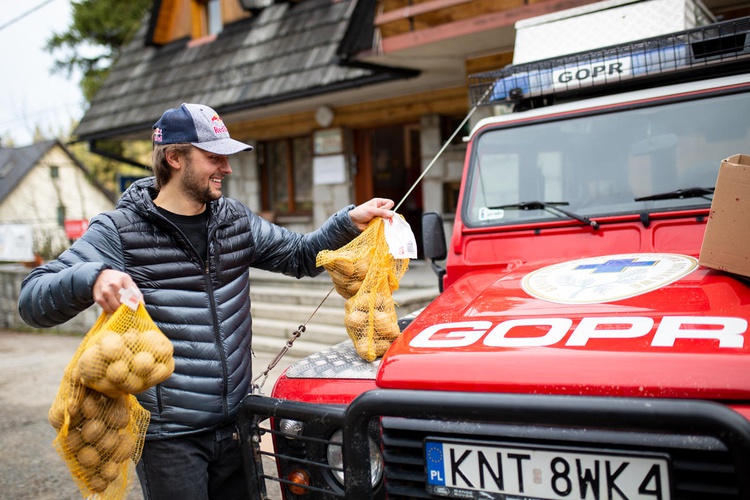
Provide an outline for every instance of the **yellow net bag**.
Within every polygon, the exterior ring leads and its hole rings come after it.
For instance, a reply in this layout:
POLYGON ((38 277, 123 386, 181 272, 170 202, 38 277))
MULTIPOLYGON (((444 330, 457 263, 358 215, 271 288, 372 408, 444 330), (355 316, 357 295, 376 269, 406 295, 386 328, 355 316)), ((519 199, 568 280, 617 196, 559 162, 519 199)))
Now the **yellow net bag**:
POLYGON ((108 500, 123 499, 130 486, 134 467, 140 458, 151 415, 139 403, 134 395, 169 378, 174 368, 172 342, 155 326, 142 303, 134 310, 124 303, 111 315, 103 313, 82 341, 66 368, 56 397, 49 411, 49 421, 57 432, 53 445, 67 465, 75 482, 84 498, 108 500))
POLYGON ((316 264, 326 269, 331 277, 336 291, 346 299, 344 321, 347 333, 352 340, 357 353, 363 359, 370 362, 383 355, 390 345, 400 335, 392 292, 398 289, 400 280, 408 268, 409 258, 395 258, 391 253, 385 234, 385 221, 381 218, 374 218, 363 232, 348 244, 337 250, 324 250, 318 254, 316 264))

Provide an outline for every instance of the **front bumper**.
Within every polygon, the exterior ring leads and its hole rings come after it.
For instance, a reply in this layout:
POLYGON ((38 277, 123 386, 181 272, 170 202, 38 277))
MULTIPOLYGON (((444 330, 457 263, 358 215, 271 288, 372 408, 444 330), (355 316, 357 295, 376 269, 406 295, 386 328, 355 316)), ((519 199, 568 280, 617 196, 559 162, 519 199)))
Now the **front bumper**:
MULTIPOLYGON (((347 407, 301 403, 260 396, 249 396, 243 403, 240 415, 242 442, 252 487, 257 488, 259 498, 264 498, 266 480, 280 480, 273 475, 264 473, 262 463, 263 452, 258 445, 263 432, 278 433, 277 426, 262 428, 261 423, 269 418, 286 418, 309 422, 315 440, 325 439, 324 429, 343 428, 345 490, 340 490, 323 481, 324 488, 313 490, 305 498, 343 498, 355 500, 386 498, 433 498, 424 489, 426 473, 421 445, 426 436, 444 436, 529 443, 586 446, 594 450, 605 447, 665 453, 672 457, 674 471, 673 498, 750 499, 750 421, 726 406, 711 401, 634 398, 443 392, 438 391, 374 390, 362 394, 347 407), (380 440, 385 462, 385 483, 371 487, 367 436, 373 436, 373 428, 380 440)), ((290 464, 282 452, 274 457, 283 468, 290 464)))

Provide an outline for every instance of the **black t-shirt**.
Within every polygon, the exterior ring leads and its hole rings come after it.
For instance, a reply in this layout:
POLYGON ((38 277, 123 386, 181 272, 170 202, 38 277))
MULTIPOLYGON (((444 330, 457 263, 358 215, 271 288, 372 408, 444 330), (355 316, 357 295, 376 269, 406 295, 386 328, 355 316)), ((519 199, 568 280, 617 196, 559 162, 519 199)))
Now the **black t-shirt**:
POLYGON ((201 214, 189 216, 172 213, 160 207, 157 207, 160 213, 176 225, 189 240, 201 258, 205 261, 207 257, 207 223, 209 216, 209 211, 208 207, 201 214))

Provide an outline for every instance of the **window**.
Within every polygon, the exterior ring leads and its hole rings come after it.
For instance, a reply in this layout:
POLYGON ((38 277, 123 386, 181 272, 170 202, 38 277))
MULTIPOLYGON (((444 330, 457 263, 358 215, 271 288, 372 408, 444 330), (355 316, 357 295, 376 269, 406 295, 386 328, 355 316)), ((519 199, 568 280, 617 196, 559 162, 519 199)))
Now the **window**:
POLYGON ((59 177, 59 167, 57 166, 50 166, 50 175, 52 179, 58 179, 59 177))
POLYGON ((193 0, 192 5, 193 18, 192 29, 192 35, 193 39, 199 39, 218 35, 222 30, 223 26, 220 0, 193 0))
POLYGON ((66 207, 63 205, 58 205, 57 210, 57 222, 60 227, 64 227, 65 223, 66 215, 66 207))
POLYGON ((207 21, 208 35, 217 35, 221 32, 223 27, 221 11, 221 5, 220 0, 209 0, 207 4, 207 21))
POLYGON ((711 197, 670 196, 666 193, 695 187, 709 188, 714 186, 720 161, 743 149, 750 141, 750 123, 747 119, 748 100, 746 94, 728 94, 706 97, 697 94, 696 99, 652 101, 639 106, 627 106, 608 113, 572 115, 566 120, 528 120, 519 126, 488 128, 475 139, 467 181, 463 220, 472 227, 510 224, 559 218, 560 214, 535 202, 564 205, 563 209, 588 217, 639 213, 645 211, 685 209, 710 206, 711 197))
POLYGON ((295 138, 266 142, 259 144, 259 166, 261 170, 262 194, 262 207, 264 211, 270 211, 278 214, 311 214, 313 206, 312 185, 312 140, 308 137, 295 138))

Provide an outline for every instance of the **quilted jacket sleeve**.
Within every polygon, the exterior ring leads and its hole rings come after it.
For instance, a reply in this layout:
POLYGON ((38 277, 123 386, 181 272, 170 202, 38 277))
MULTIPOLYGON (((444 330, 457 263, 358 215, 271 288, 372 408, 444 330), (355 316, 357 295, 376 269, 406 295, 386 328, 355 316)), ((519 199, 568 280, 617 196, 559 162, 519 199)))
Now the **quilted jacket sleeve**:
POLYGON ((28 324, 34 327, 50 327, 66 322, 94 303, 92 288, 101 271, 110 268, 123 270, 120 241, 114 225, 108 217, 98 216, 93 219, 86 233, 56 259, 31 271, 22 283, 18 306, 21 318, 28 324))
POLYGON ((315 276, 321 273, 324 269, 315 265, 318 252, 325 249, 333 250, 345 245, 361 233, 349 216, 349 212, 355 205, 349 205, 331 216, 318 230, 305 234, 295 233, 284 228, 270 223, 248 210, 254 242, 252 259, 253 266, 266 270, 278 272, 298 278, 305 276, 315 276))

